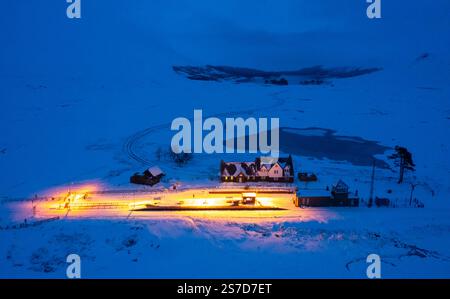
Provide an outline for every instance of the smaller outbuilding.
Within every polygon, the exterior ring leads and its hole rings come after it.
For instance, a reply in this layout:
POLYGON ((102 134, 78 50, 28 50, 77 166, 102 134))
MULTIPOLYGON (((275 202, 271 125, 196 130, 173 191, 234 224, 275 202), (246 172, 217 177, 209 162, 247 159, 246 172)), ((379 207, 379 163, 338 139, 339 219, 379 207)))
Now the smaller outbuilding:
POLYGON ((318 179, 316 175, 317 174, 304 172, 300 172, 299 171, 298 176, 299 181, 304 182, 316 182, 318 179))
POLYGON ((295 206, 299 207, 303 206, 310 207, 355 207, 359 206, 359 199, 356 195, 354 196, 350 196, 349 188, 347 184, 340 179, 336 184, 332 186, 331 192, 327 190, 301 190, 297 193, 297 197, 294 201, 295 206))
POLYGON ((151 178, 159 178, 159 179, 163 177, 164 175, 163 171, 157 166, 153 166, 144 171, 144 175, 145 175, 151 178))
POLYGON ((143 174, 136 173, 132 176, 130 178, 130 183, 136 184, 147 185, 152 186, 160 182, 161 178, 165 175, 161 169, 157 166, 153 166, 144 171, 143 174))

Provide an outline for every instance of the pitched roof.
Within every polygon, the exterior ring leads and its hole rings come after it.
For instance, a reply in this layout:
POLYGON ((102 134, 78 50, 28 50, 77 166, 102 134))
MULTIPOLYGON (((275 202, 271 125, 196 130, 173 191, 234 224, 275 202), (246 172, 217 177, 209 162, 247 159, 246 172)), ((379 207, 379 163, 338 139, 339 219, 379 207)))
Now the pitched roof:
POLYGON ((162 171, 158 166, 154 166, 149 168, 148 167, 148 171, 151 175, 156 176, 157 176, 164 173, 162 171))
POLYGON ((292 162, 292 158, 289 156, 288 158, 284 157, 285 158, 278 158, 278 159, 267 157, 260 157, 256 158, 254 162, 222 162, 221 166, 223 176, 237 176, 241 173, 246 176, 250 175, 255 175, 256 172, 261 170, 262 167, 266 168, 269 172, 277 163, 282 169, 286 169, 286 167, 293 168, 292 162))
POLYGON ((339 179, 335 186, 338 187, 344 187, 348 188, 348 186, 343 180, 339 179))
POLYGON ((247 175, 247 174, 246 170, 241 166, 242 162, 225 162, 224 171, 223 169, 222 175, 229 176, 238 176, 241 172, 243 175, 247 175))
POLYGON ((347 184, 340 179, 339 180, 333 187, 333 190, 343 191, 347 192, 349 187, 348 186, 347 184))

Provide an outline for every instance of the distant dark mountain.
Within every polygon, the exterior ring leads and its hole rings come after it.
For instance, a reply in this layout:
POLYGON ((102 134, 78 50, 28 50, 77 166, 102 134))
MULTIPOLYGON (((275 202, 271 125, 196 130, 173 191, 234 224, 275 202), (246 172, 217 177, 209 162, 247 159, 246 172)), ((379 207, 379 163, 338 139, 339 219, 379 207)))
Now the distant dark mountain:
POLYGON ((336 68, 325 68, 321 66, 316 66, 304 68, 292 71, 265 71, 256 69, 236 67, 226 66, 217 66, 207 65, 205 66, 173 66, 173 70, 177 73, 185 76, 190 80, 213 81, 231 81, 237 83, 260 83, 272 85, 286 85, 291 84, 316 85, 329 84, 332 79, 337 79, 354 77, 373 73, 381 70, 381 68, 342 67, 336 68))

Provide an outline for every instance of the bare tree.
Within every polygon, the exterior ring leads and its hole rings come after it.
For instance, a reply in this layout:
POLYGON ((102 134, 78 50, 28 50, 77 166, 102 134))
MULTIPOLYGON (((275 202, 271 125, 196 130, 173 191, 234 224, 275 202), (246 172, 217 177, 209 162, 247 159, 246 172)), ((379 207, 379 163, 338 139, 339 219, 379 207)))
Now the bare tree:
POLYGON ((186 164, 192 159, 192 155, 193 154, 184 152, 176 153, 170 148, 169 153, 170 158, 179 166, 186 164))

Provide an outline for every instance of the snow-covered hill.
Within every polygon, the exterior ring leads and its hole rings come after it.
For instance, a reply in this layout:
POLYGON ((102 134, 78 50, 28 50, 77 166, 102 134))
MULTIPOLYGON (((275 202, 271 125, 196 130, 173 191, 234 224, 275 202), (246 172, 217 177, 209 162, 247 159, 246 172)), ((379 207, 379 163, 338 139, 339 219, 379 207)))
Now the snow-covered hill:
MULTIPOLYGON (((85 251, 88 256, 105 255, 105 261, 99 262, 88 271, 93 276, 121 276, 109 269, 107 259, 118 257, 127 276, 257 276, 270 277, 327 276, 325 271, 308 268, 302 272, 285 265, 299 257, 298 263, 317 254, 313 249, 304 258, 294 250, 316 242, 329 248, 315 261, 343 252, 348 252, 348 261, 356 259, 386 240, 403 240, 386 245, 415 244, 422 239, 426 248, 438 241, 449 245, 447 216, 450 206, 450 31, 450 5, 448 1, 383 1, 383 19, 370 21, 366 15, 366 1, 281 1, 199 1, 83 1, 82 19, 68 19, 65 14, 66 2, 44 4, 40 1, 8 1, 0 22, 0 198, 4 201, 48 194, 51 188, 95 181, 112 188, 128 187, 129 176, 151 164, 159 164, 167 174, 164 187, 176 181, 184 185, 215 184, 220 159, 237 160, 255 159, 250 155, 196 155, 186 167, 179 167, 169 161, 157 160, 156 150, 170 146, 170 122, 178 116, 192 118, 194 109, 203 109, 205 116, 234 117, 279 117, 281 126, 295 132, 299 129, 318 128, 314 135, 332 131, 342 139, 366 141, 384 148, 402 145, 411 151, 417 167, 414 173, 408 172, 405 183, 399 186, 396 182, 398 171, 386 157, 392 150, 377 154, 376 158, 392 167, 376 170, 375 194, 401 204, 410 200, 411 183, 418 184, 413 195, 425 204, 424 210, 398 209, 381 213, 380 219, 387 222, 399 215, 402 225, 385 230, 379 240, 365 241, 375 229, 372 225, 367 232, 358 231, 356 246, 348 228, 367 220, 357 213, 368 213, 364 208, 342 213, 343 231, 324 224, 325 238, 320 224, 280 223, 273 219, 262 226, 272 236, 262 246, 273 262, 266 272, 256 267, 256 261, 249 261, 248 268, 235 271, 231 262, 250 255, 246 245, 256 238, 239 224, 201 222, 202 234, 193 236, 185 219, 172 225, 180 230, 168 248, 174 251, 178 243, 193 244, 200 239, 204 247, 187 246, 195 262, 205 253, 212 252, 211 261, 217 259, 228 245, 235 249, 227 257, 230 269, 214 273, 205 268, 180 270, 175 263, 170 268, 155 268, 150 272, 133 272, 122 242, 132 229, 133 223, 115 223, 118 229, 103 241, 97 239, 105 222, 83 222, 80 226, 70 221, 49 223, 35 229, 17 231, 0 231, 2 242, 0 276, 46 276, 42 261, 66 251, 66 246, 85 251), (320 66, 326 70, 352 67, 379 70, 359 76, 332 79, 332 84, 236 84, 227 80, 213 81, 190 80, 174 71, 174 66, 193 66, 201 68, 208 65, 285 72, 320 66), (278 254, 275 233, 282 235, 292 254, 278 254), (416 225, 413 215, 421 215, 421 210, 427 216, 417 224, 423 230, 414 236, 409 229, 416 225), (216 240, 216 232, 231 226, 240 232, 229 231, 231 246, 227 238, 216 240), (37 241, 30 248, 28 238, 45 240, 49 245, 37 241), (306 230, 310 233, 307 241, 298 236, 306 230)), ((286 150, 283 154, 294 154, 295 169, 316 172, 320 179, 316 187, 323 188, 342 178, 366 200, 369 195, 371 168, 370 163, 353 163, 327 151, 316 153, 313 146, 305 150, 286 150)), ((155 227, 165 227, 166 223, 149 224, 138 221, 139 252, 136 258, 170 260, 176 253, 149 248, 151 255, 146 257, 147 247, 154 243, 155 227)), ((450 276, 448 264, 419 258, 412 271, 389 269, 391 276, 450 276)), ((330 276, 355 275, 342 267, 340 259, 330 276)), ((0 205, 2 223, 9 222, 10 213, 0 205)), ((449 252, 438 245, 439 256, 450 256, 449 252)))

